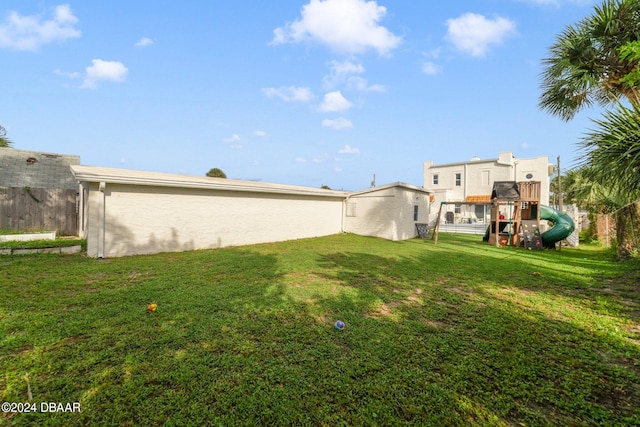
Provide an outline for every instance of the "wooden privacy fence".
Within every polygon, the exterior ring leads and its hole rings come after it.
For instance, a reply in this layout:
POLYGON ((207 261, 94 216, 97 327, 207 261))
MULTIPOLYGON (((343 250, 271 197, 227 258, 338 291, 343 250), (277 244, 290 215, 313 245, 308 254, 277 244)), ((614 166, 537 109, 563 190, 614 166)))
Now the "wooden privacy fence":
POLYGON ((0 229, 5 229, 21 231, 26 230, 39 230, 56 231, 61 235, 77 235, 78 215, 76 190, 21 187, 0 187, 0 229))
POLYGON ((627 205, 608 215, 599 215, 597 221, 596 231, 600 240, 608 246, 615 241, 618 257, 625 258, 632 254, 640 252, 640 200, 627 205))

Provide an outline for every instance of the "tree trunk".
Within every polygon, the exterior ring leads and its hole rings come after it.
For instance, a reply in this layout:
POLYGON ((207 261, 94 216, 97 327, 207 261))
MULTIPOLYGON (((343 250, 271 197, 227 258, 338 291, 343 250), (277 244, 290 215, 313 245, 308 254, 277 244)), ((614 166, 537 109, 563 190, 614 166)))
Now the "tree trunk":
POLYGON ((619 210, 615 214, 617 245, 617 254, 619 259, 625 259, 629 257, 640 249, 639 245, 640 235, 640 202, 635 202, 619 210))

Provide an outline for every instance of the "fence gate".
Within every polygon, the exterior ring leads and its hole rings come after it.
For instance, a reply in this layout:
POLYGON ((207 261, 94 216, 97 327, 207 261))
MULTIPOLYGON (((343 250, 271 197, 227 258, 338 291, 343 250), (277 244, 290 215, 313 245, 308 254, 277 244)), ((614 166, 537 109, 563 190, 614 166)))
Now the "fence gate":
POLYGON ((77 190, 21 187, 0 187, 0 229, 5 229, 21 231, 34 230, 44 230, 51 231, 55 230, 61 235, 76 235, 78 222, 77 205, 77 190))

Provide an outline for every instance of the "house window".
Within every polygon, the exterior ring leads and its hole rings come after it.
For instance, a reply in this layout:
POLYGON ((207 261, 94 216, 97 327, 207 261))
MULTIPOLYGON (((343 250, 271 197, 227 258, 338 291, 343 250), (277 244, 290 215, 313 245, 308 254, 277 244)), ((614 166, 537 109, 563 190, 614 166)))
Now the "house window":
POLYGON ((414 221, 418 221, 418 217, 419 207, 418 205, 414 205, 414 209, 413 218, 414 221))
POLYGON ((460 173, 456 173, 455 176, 455 186, 461 186, 461 180, 462 174, 460 173))
POLYGON ((438 185, 439 178, 438 174, 434 174, 433 177, 433 185, 438 185))
POLYGON ((460 214, 461 212, 461 205, 457 204, 455 204, 454 207, 454 213, 456 214, 460 214))

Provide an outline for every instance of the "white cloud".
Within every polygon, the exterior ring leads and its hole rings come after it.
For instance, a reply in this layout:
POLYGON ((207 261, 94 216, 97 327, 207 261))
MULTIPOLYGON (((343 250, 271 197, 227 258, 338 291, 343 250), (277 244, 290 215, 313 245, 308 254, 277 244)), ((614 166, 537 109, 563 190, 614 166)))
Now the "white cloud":
POLYGON ((348 89, 354 89, 359 91, 370 92, 386 92, 386 87, 382 85, 378 84, 369 84, 367 79, 365 79, 359 76, 352 76, 348 79, 347 86, 348 89))
POLYGON ((154 44, 154 41, 151 39, 147 37, 143 37, 135 43, 135 46, 138 47, 144 47, 149 46, 154 44))
POLYGON ((232 136, 224 139, 224 142, 232 143, 233 142, 239 142, 241 139, 239 135, 237 134, 233 134, 232 136))
POLYGON ((275 97, 287 102, 308 102, 314 98, 312 91, 307 87, 302 87, 288 86, 290 87, 270 88, 263 88, 262 91, 267 97, 271 98, 275 97))
POLYGON ((71 79, 75 79, 81 77, 81 73, 77 72, 64 72, 58 69, 55 69, 53 72, 58 75, 66 77, 71 79))
POLYGON ((302 8, 300 19, 275 29, 272 44, 297 43, 305 41, 314 41, 322 44, 337 52, 348 53, 362 53, 369 50, 377 51, 381 55, 386 55, 401 43, 401 37, 395 35, 379 23, 386 14, 386 8, 378 5, 376 1, 356 0, 312 0, 302 8))
POLYGON ((333 60, 330 66, 330 70, 329 74, 323 77, 324 87, 329 89, 346 82, 350 75, 364 73, 365 69, 361 64, 357 64, 348 60, 341 62, 333 60))
POLYGON ((77 38, 81 36, 81 32, 73 27, 79 21, 73 14, 69 5, 60 5, 55 7, 53 17, 47 20, 43 20, 41 16, 36 15, 30 16, 22 16, 18 13, 14 11, 10 12, 4 22, 0 24, 0 47, 10 48, 15 50, 30 51, 36 50, 43 45, 54 42, 62 42, 68 39, 77 38))
POLYGON ((446 38, 459 50, 470 54, 476 57, 481 57, 485 56, 490 46, 503 43, 504 39, 516 33, 516 23, 506 18, 498 17, 494 19, 488 19, 482 15, 471 13, 467 13, 457 18, 447 20, 447 25, 448 29, 446 38))
POLYGON ((331 62, 330 73, 322 78, 325 89, 331 89, 339 85, 345 85, 349 89, 353 89, 361 91, 368 91, 383 92, 386 90, 384 86, 377 84, 369 85, 368 80, 359 75, 365 73, 364 65, 347 60, 340 62, 335 60, 331 62))
POLYGON ((359 149, 355 147, 351 147, 350 145, 346 145, 338 152, 341 154, 359 154, 360 152, 360 150, 359 149))
POLYGON ((128 74, 128 70, 121 61, 106 61, 99 59, 92 59, 92 65, 87 67, 83 83, 80 88, 96 88, 99 82, 104 81, 123 82, 128 74))
POLYGON ((530 148, 530 145, 527 143, 525 142, 521 144, 521 148, 526 150, 530 148))
POLYGON ((323 154, 325 155, 317 155, 312 158, 311 161, 312 162, 317 164, 324 163, 328 160, 329 157, 328 154, 323 154))
POLYGON ((264 131, 258 130, 259 131, 255 131, 253 135, 257 137, 267 137, 268 135, 268 133, 264 131))
POLYGON ((325 94, 323 102, 319 107, 320 111, 325 112, 334 112, 348 110, 352 105, 341 93, 340 91, 328 92, 330 93, 325 94))
POLYGON ((547 5, 559 7, 564 3, 574 4, 580 6, 590 6, 596 4, 597 2, 593 0, 518 0, 519 2, 530 3, 537 5, 542 5, 546 6, 547 5))
POLYGON ((442 72, 442 67, 430 61, 428 61, 424 63, 422 67, 422 71, 426 74, 431 75, 440 74, 438 73, 442 72))
POLYGON ((304 159, 305 158, 299 157, 295 159, 295 162, 298 163, 304 163, 307 161, 304 159))
POLYGON ((337 119, 324 119, 322 123, 322 126, 337 130, 349 128, 353 128, 352 122, 345 118, 341 117, 337 119))
POLYGON ((426 52, 421 53, 427 58, 432 59, 436 59, 440 56, 441 50, 441 48, 439 47, 426 52))

